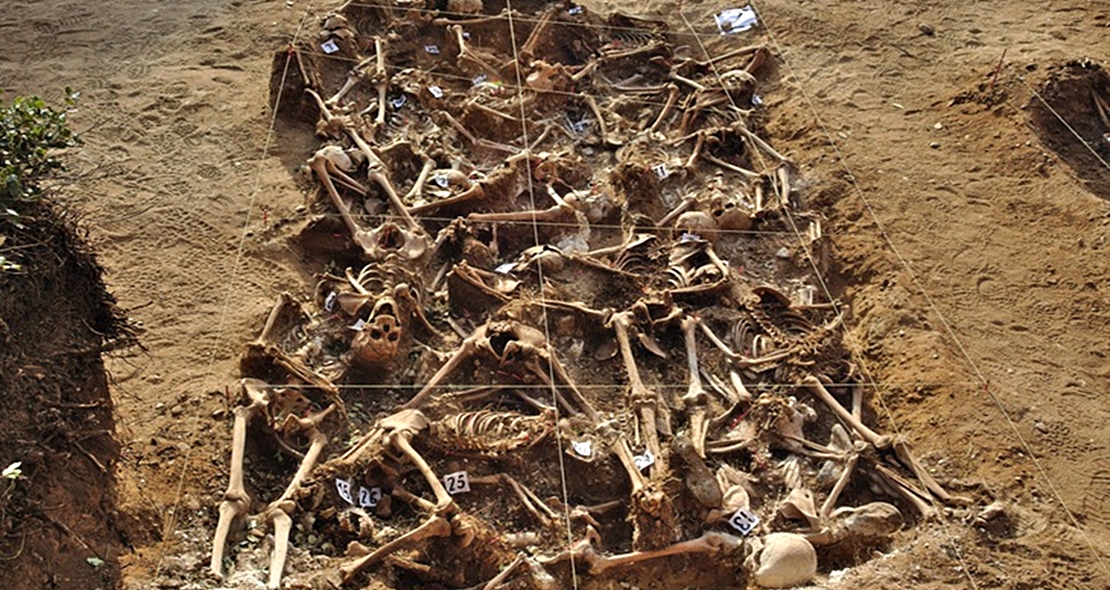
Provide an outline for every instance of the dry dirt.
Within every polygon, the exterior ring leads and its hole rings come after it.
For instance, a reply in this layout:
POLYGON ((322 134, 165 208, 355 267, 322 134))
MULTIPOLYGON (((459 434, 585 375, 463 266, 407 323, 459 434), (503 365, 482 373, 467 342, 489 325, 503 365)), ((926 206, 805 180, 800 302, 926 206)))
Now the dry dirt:
MULTIPOLYGON (((858 361, 879 385, 871 402, 884 430, 908 437, 939 480, 1004 503, 1006 517, 986 526, 956 519, 921 525, 898 537, 891 553, 821 582, 827 588, 1110 588, 1110 455, 1105 397, 1110 371, 1107 235, 1110 231, 1110 174, 1031 94, 1037 89, 1106 159, 1106 131, 1085 91, 1110 96, 1105 74, 1093 64, 1110 62, 1110 8, 1103 3, 1066 0, 1043 6, 1011 0, 986 3, 942 0, 915 8, 891 1, 769 1, 757 3, 775 50, 777 89, 767 100, 769 135, 801 168, 810 205, 826 214, 836 263, 829 282, 852 303, 851 333, 858 361)), ((237 376, 236 357, 260 327, 276 293, 309 289, 296 253, 277 237, 304 199, 294 169, 313 148, 310 137, 277 129, 268 136, 271 54, 291 41, 303 18, 324 12, 303 2, 121 1, 97 5, 59 0, 12 0, 0 16, 0 87, 14 94, 38 94, 58 105, 66 85, 83 92, 72 122, 86 143, 69 158, 72 182, 59 188, 67 204, 84 212, 91 242, 108 270, 108 286, 143 330, 144 355, 108 359, 122 450, 116 473, 120 512, 128 514, 130 549, 118 555, 125 587, 209 586, 202 573, 227 469, 227 388, 237 376)), ((722 5, 655 3, 639 6, 679 28, 678 11, 693 22, 706 22, 722 5)), ((56 588, 84 587, 80 571, 56 574, 56 588)))

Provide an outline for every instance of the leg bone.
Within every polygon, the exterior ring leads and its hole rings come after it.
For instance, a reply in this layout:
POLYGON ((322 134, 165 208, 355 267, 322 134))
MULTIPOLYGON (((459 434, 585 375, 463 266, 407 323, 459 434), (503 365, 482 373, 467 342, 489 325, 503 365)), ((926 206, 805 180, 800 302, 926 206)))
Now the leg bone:
POLYGON ((697 538, 681 542, 653 551, 640 551, 608 557, 587 553, 587 559, 591 573, 596 575, 615 567, 629 565, 643 561, 673 555, 689 553, 715 553, 734 550, 742 545, 742 539, 726 533, 708 532, 697 538))
POLYGON ((223 574, 222 562, 227 537, 231 524, 235 519, 247 514, 250 504, 250 498, 246 493, 243 481, 243 462, 247 428, 251 420, 264 412, 269 399, 265 384, 255 379, 244 379, 241 383, 241 388, 252 400, 250 405, 237 407, 234 412, 234 417, 230 481, 223 500, 219 506, 219 518, 213 544, 210 566, 210 571, 215 575, 222 578, 223 574))
POLYGON ((291 513, 295 510, 296 504, 293 498, 300 489, 302 483, 314 467, 328 439, 318 428, 319 423, 337 407, 333 405, 307 418, 300 418, 290 415, 285 424, 306 432, 310 441, 310 446, 292 480, 279 499, 271 503, 263 513, 262 520, 273 521, 275 545, 271 558, 268 587, 273 590, 280 588, 283 571, 288 552, 289 534, 292 527, 291 513))
POLYGON ((445 537, 451 535, 451 525, 446 517, 435 515, 415 529, 387 543, 373 552, 356 560, 343 565, 340 569, 344 583, 348 582, 364 569, 391 554, 425 540, 434 537, 445 537))
POLYGON ((433 375, 421 390, 411 399, 400 407, 400 409, 409 409, 419 407, 439 384, 462 363, 478 352, 477 342, 486 335, 486 325, 475 330, 470 336, 465 339, 458 349, 454 352, 446 363, 433 375))
POLYGON ((655 420, 655 405, 658 400, 657 395, 646 388, 642 381, 630 346, 629 331, 633 313, 626 311, 613 314, 611 322, 615 331, 630 384, 632 403, 638 405, 647 448, 656 459, 651 468, 651 473, 653 477, 660 474, 662 466, 660 445, 655 420))
POLYGON ((697 319, 687 316, 681 322, 687 352, 688 368, 690 374, 688 391, 682 399, 689 413, 691 436, 695 450, 699 457, 705 458, 705 442, 708 432, 708 422, 706 418, 706 406, 708 402, 708 394, 702 385, 698 366, 696 340, 697 319))
POLYGON ((819 379, 811 375, 803 382, 813 394, 823 401, 838 417, 850 426, 869 443, 880 449, 885 449, 891 447, 892 441, 890 436, 877 434, 865 425, 841 405, 825 388, 819 379))

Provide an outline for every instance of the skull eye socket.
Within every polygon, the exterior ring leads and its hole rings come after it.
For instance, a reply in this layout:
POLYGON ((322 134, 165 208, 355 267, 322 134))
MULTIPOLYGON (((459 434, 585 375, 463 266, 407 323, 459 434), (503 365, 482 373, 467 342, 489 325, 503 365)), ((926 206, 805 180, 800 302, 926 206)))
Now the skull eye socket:
POLYGON ((370 331, 370 337, 375 340, 380 339, 382 335, 381 331, 377 329, 374 329, 370 331))
POLYGON ((504 354, 507 345, 512 339, 511 334, 499 333, 490 338, 490 343, 491 347, 499 356, 504 354))
POLYGON ((399 334, 396 332, 392 332, 388 335, 387 339, 391 342, 395 342, 399 340, 399 334))

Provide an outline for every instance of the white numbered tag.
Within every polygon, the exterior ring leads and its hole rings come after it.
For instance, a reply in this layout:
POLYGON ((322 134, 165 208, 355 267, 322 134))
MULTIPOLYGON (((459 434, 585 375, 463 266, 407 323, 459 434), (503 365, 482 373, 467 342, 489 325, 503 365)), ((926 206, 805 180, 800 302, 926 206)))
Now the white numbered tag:
POLYGON ((430 86, 428 89, 431 94, 436 98, 442 98, 444 94, 441 88, 437 86, 430 86))
POLYGON ((760 522, 759 517, 745 508, 741 508, 734 513, 728 521, 731 526, 746 536, 751 533, 760 522))
POLYGON ((361 331, 366 324, 365 320, 360 319, 354 324, 348 327, 351 329, 357 331, 361 331))
POLYGON ((758 24, 758 20, 754 10, 749 5, 742 8, 736 8, 725 10, 715 15, 715 20, 721 35, 725 35, 733 33, 746 31, 754 27, 758 24))
POLYGON ((365 508, 372 508, 377 506, 382 497, 382 491, 380 487, 375 487, 370 489, 360 486, 358 496, 359 502, 359 506, 365 508))
POLYGON ((495 268, 495 272, 502 274, 507 274, 511 272, 517 264, 514 262, 507 262, 502 264, 495 268))
POLYGON ((452 495, 470 492, 468 475, 466 471, 461 471, 445 475, 443 479, 444 485, 447 492, 452 495))
POLYGON ((483 83, 488 80, 488 76, 484 74, 475 77, 472 81, 473 85, 477 86, 483 83))
POLYGON ((324 306, 326 311, 331 312, 336 308, 338 297, 337 293, 331 291, 326 298, 324 306))
POLYGON ((751 103, 756 106, 763 104, 763 99, 757 94, 753 94, 751 98, 751 103))
POLYGON ((425 51, 430 54, 438 54, 441 52, 440 51, 437 45, 426 45, 425 47, 425 51))
POLYGON ((321 45, 321 49, 327 54, 331 54, 339 51, 340 49, 334 40, 329 40, 321 45))
POLYGON ((390 101, 394 109, 399 109, 406 104, 407 100, 406 94, 401 96, 390 101))
POLYGON ((439 187, 443 188, 447 188, 449 185, 449 179, 444 176, 436 176, 433 180, 439 187))
POLYGON ((571 15, 575 15, 580 14, 583 10, 584 9, 580 6, 575 6, 569 9, 568 10, 568 14, 571 15))
POLYGON ((576 134, 580 134, 584 133, 589 123, 588 119, 583 118, 583 119, 576 121, 572 120, 568 115, 567 119, 568 125, 571 131, 576 134))
POLYGON ((654 464, 655 458, 649 450, 645 450, 644 454, 634 456, 633 459, 636 466, 640 471, 654 464))
POLYGON ((572 448, 577 454, 583 457, 590 457, 592 454, 592 445, 590 441, 572 441, 572 448))
POLYGON ((659 164, 652 167, 652 169, 660 179, 665 179, 669 176, 669 172, 665 164, 659 164))
POLYGON ((351 495, 351 483, 347 480, 337 478, 335 482, 336 484, 336 488, 341 498, 351 504, 355 504, 351 495))

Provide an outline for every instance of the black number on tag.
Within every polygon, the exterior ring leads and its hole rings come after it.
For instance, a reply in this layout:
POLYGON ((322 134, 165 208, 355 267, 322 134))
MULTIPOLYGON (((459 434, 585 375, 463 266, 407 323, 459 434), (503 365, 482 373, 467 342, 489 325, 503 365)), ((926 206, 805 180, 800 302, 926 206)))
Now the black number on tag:
POLYGON ((447 492, 452 495, 469 492, 470 488, 467 472, 463 471, 444 475, 444 485, 447 492))
POLYGON ((336 487, 339 494, 345 501, 352 504, 354 503, 351 494, 351 484, 348 480, 336 479, 336 487))
POLYGON ((382 491, 380 487, 370 488, 360 487, 359 492, 359 506, 365 508, 372 508, 378 505, 382 497, 382 491))
POLYGON ((745 536, 753 531, 760 521, 759 517, 746 509, 742 508, 735 512, 729 520, 729 524, 745 536))

